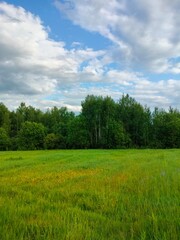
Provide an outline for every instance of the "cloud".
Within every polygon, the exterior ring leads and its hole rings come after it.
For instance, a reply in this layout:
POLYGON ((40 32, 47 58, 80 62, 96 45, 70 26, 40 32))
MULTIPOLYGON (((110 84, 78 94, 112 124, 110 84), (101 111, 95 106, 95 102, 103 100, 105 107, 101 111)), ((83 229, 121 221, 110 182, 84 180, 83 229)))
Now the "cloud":
POLYGON ((105 37, 111 40, 114 45, 114 54, 117 61, 117 55, 119 55, 119 62, 121 62, 122 56, 126 59, 126 64, 130 63, 136 67, 158 73, 170 72, 179 73, 179 71, 173 70, 174 66, 169 61, 170 58, 178 58, 180 55, 180 17, 179 13, 180 9, 180 0, 175 0, 171 1, 167 0, 130 0, 132 1, 124 0, 114 0, 110 1, 96 0, 73 0, 63 1, 55 0, 55 6, 76 24, 89 31, 94 31, 99 33, 105 37))
POLYGON ((91 49, 78 50, 74 49, 68 50, 65 47, 65 43, 61 42, 57 42, 49 38, 48 33, 48 29, 45 28, 39 17, 35 16, 29 12, 25 11, 23 8, 10 5, 6 3, 0 3, 0 28, 1 26, 0 36, 0 92, 6 91, 10 93, 28 94, 33 95, 46 93, 49 94, 56 90, 56 87, 71 83, 71 76, 74 79, 78 71, 79 65, 84 62, 100 56, 105 53, 102 51, 94 51, 91 49))
MULTIPOLYGON (((45 27, 40 18, 27 11, 22 8, 2 2, 0 4, 0 101, 4 102, 11 109, 17 108, 20 102, 25 102, 30 105, 43 109, 55 106, 65 106, 74 111, 80 111, 80 105, 82 100, 89 94, 111 96, 117 101, 123 93, 128 93, 142 103, 152 107, 157 106, 167 107, 171 105, 179 108, 179 103, 180 87, 179 80, 163 80, 163 78, 157 82, 153 82, 138 71, 127 68, 114 67, 117 61, 127 63, 130 59, 136 62, 143 62, 146 57, 148 60, 144 65, 157 70, 157 66, 165 71, 169 68, 174 73, 179 73, 180 66, 176 57, 178 54, 172 54, 171 49, 167 50, 169 45, 164 42, 163 48, 159 49, 157 56, 151 45, 156 38, 151 38, 145 43, 139 46, 139 42, 143 36, 140 31, 140 25, 145 31, 145 23, 141 23, 137 16, 128 15, 128 11, 132 12, 133 6, 129 10, 127 1, 119 1, 113 0, 108 2, 99 0, 93 1, 82 1, 78 0, 66 2, 63 4, 56 0, 56 6, 62 10, 76 24, 91 31, 96 31, 109 38, 115 44, 109 49, 104 49, 97 51, 84 46, 84 43, 72 42, 71 50, 67 48, 65 42, 58 42, 49 38, 49 29, 45 27), (135 26, 132 20, 133 18, 138 23, 134 33, 130 29, 135 26), (128 59, 123 60, 123 53, 128 59), (167 51, 168 53, 169 60, 167 60, 167 51), (98 18, 94 17, 96 12, 98 18), (128 24, 123 25, 123 21, 128 24), (140 36, 137 35, 138 29, 140 36)), ((179 36, 174 34, 171 42, 175 43, 173 52, 175 53, 178 49, 178 42, 179 36)), ((150 12, 142 2, 142 9, 135 10, 141 13, 141 18, 144 19, 145 9, 150 12)), ((150 29, 151 17, 147 17, 148 29, 150 29)), ((172 1, 172 8, 179 5, 177 1, 172 1)), ((135 0, 130 1, 135 4, 135 0)), ((139 4, 141 0, 136 0, 139 4)), ((167 0, 164 4, 168 5, 167 0)))

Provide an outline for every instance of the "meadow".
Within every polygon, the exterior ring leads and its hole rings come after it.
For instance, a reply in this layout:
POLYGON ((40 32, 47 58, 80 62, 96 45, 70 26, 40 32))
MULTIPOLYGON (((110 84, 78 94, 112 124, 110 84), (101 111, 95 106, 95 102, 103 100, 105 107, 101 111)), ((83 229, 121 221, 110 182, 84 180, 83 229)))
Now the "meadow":
POLYGON ((7 240, 123 240, 144 239, 169 240, 176 240, 180 239, 180 150, 176 149, 170 150, 68 150, 0 152, 0 240, 7 240))

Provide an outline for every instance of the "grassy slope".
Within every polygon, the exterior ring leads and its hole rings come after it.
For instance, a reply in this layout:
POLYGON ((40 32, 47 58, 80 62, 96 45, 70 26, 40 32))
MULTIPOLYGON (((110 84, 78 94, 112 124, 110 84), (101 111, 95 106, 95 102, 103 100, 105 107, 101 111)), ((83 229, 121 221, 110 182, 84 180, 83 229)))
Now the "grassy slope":
POLYGON ((142 239, 149 239, 170 240, 179 239, 180 229, 180 150, 79 150, 63 151, 5 152, 0 152, 0 239, 5 240, 23 240, 27 239, 36 240, 43 239, 62 240, 66 239, 72 240, 93 239, 91 240, 142 239))

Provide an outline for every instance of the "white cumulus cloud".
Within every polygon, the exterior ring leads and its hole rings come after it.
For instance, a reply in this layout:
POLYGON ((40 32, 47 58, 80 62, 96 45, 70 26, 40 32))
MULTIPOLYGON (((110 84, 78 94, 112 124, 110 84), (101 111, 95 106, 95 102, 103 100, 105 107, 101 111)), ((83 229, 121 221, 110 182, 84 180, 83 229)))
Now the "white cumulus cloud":
POLYGON ((39 108, 45 108, 55 106, 67 106, 70 110, 79 111, 81 101, 89 94, 111 96, 116 100, 120 98, 123 93, 128 93, 142 103, 152 106, 158 106, 167 107, 171 105, 179 108, 180 84, 180 77, 177 81, 177 76, 180 72, 180 64, 178 60, 180 49, 180 31, 178 27, 180 22, 178 13, 179 5, 179 1, 171 1, 171 5, 167 0, 148 1, 144 0, 118 0, 107 1, 99 0, 72 0, 68 1, 55 1, 56 6, 62 11, 76 24, 89 31, 95 31, 108 38, 112 41, 112 47, 109 49, 104 49, 97 51, 87 47, 83 47, 85 43, 72 42, 72 49, 67 49, 65 42, 59 42, 49 38, 49 29, 43 23, 40 18, 22 8, 2 2, 0 4, 0 102, 4 102, 9 108, 16 108, 22 101, 39 108), (130 62, 136 64, 156 72, 170 72, 176 74, 176 80, 172 77, 168 80, 161 79, 153 82, 137 70, 127 67, 122 69, 114 68, 111 64, 118 62, 123 63, 128 64, 130 62), (166 19, 164 16, 166 12, 166 19))
POLYGON ((147 69, 153 72, 161 73, 166 72, 170 72, 179 73, 179 72, 170 61, 171 58, 176 58, 180 57, 180 27, 179 29, 180 21, 180 0, 175 0, 171 1, 167 0, 117 0, 106 1, 100 0, 64 0, 66 1, 55 0, 55 6, 76 24, 89 31, 94 31, 99 33, 105 37, 111 40, 115 47, 114 53, 117 61, 117 53, 118 53, 120 63, 122 56, 127 59, 125 60, 142 69, 147 69))

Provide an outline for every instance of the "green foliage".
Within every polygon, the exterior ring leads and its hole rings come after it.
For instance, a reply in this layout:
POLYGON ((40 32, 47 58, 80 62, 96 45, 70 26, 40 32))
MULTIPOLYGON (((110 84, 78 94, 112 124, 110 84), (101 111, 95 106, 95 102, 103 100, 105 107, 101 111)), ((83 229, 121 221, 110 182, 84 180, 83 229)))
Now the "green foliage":
POLYGON ((0 103, 0 128, 1 126, 4 130, 5 128, 6 133, 9 134, 10 128, 10 113, 7 107, 2 103, 0 103))
POLYGON ((47 134, 47 135, 44 139, 44 143, 45 149, 58 149, 59 141, 59 140, 58 136, 53 133, 49 133, 51 134, 47 134))
POLYGON ((88 95, 85 100, 86 101, 82 102, 82 115, 85 121, 86 128, 88 131, 89 138, 90 144, 92 148, 96 148, 100 145, 102 137, 102 108, 103 98, 99 96, 98 97, 93 95, 88 95))
POLYGON ((8 149, 10 145, 10 139, 7 134, 5 129, 1 127, 0 128, 0 150, 8 150, 8 149))
POLYGON ((180 178, 180 164, 179 160, 180 154, 180 150, 169 150, 71 150, 49 151, 32 151, 0 152, 0 239, 5 240, 23 240, 27 239, 46 240, 80 240, 84 239, 89 240, 129 240, 127 239, 136 240, 143 239, 150 240, 154 239, 163 240, 179 240, 179 230, 180 224, 179 220, 180 178))
POLYGON ((122 123, 111 119, 110 121, 109 119, 108 128, 106 130, 106 134, 105 139, 106 141, 104 147, 109 149, 118 148, 123 148, 127 147, 130 143, 130 140, 127 134, 126 133, 122 123))
POLYGON ((86 128, 86 124, 84 118, 80 115, 69 122, 68 129, 68 136, 67 141, 69 149, 70 148, 80 149, 89 148, 90 145, 88 131, 86 128))
POLYGON ((150 124, 150 118, 148 109, 145 109, 131 97, 128 95, 125 96, 123 95, 118 104, 118 110, 119 118, 122 122, 123 123, 126 130, 129 134, 132 144, 136 147, 141 147, 147 145, 149 141, 148 140, 149 133, 151 125, 150 124))
POLYGON ((85 121, 85 125, 88 132, 89 138, 89 140, 91 148, 120 148, 125 146, 125 139, 127 139, 128 138, 123 126, 121 122, 117 120, 117 114, 116 112, 117 106, 114 101, 114 100, 109 97, 97 97, 93 95, 88 95, 85 100, 82 104, 82 115, 85 121))
MULTIPOLYGON (((153 112, 146 106, 144 107, 133 98, 128 95, 123 95, 117 103, 110 97, 104 97, 100 96, 88 95, 82 103, 82 109, 78 116, 71 112, 69 112, 66 107, 54 107, 44 112, 31 106, 26 106, 26 103, 21 103, 17 110, 10 112, 4 104, 0 102, 0 127, 5 129, 7 135, 10 139, 10 144, 7 140, 7 146, 2 148, 11 150, 24 149, 54 149, 105 148, 107 149, 112 148, 180 148, 180 112, 176 109, 170 108, 168 112, 162 109, 155 108, 153 112), (34 124, 34 123, 43 125, 46 130, 42 135, 45 137, 43 144, 43 137, 38 138, 35 130, 30 130, 31 133, 25 133, 24 126, 26 122, 34 124)), ((39 125, 32 127, 35 128, 39 125)))
POLYGON ((153 113, 153 118, 154 142, 154 146, 156 146, 160 148, 179 148, 180 146, 180 113, 176 110, 170 109, 169 113, 168 113, 163 110, 155 109, 155 110, 153 113))
POLYGON ((29 122, 28 121, 24 123, 23 122, 22 127, 19 133, 19 149, 26 150, 32 150, 39 149, 43 149, 44 140, 45 134, 45 128, 41 123, 29 122))

